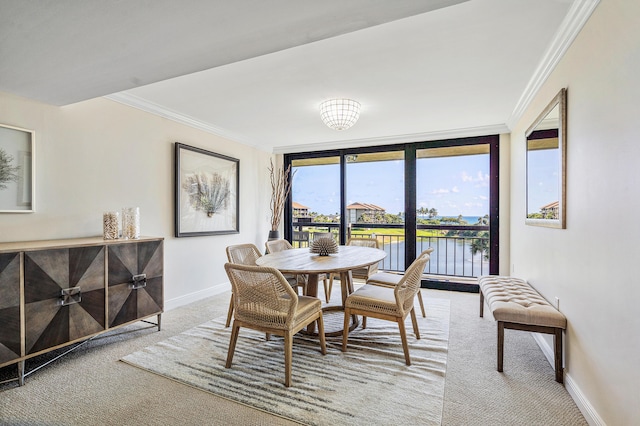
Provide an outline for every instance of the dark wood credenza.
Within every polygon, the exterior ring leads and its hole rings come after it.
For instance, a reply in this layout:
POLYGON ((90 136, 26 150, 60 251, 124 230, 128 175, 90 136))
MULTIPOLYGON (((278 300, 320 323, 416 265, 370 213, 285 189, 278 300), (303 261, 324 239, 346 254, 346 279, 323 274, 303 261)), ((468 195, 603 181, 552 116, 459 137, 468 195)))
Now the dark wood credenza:
POLYGON ((24 384, 26 359, 76 343, 81 342, 112 329, 157 315, 157 326, 160 331, 163 308, 163 238, 148 237, 132 240, 104 240, 100 237, 73 239, 0 243, 0 367, 17 363, 19 385, 24 384))

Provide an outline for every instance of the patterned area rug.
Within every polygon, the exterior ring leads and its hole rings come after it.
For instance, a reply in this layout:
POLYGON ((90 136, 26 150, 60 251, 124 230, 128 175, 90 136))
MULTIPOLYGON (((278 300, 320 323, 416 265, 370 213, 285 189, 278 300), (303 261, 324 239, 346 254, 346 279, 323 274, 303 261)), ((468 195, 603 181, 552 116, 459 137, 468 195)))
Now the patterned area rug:
MULTIPOLYGON (((241 328, 232 367, 224 369, 231 328, 224 328, 224 318, 215 319, 166 340, 125 357, 121 360, 132 365, 220 396, 303 424, 314 425, 335 425, 406 424, 441 425, 449 330, 449 300, 425 299, 427 318, 418 317, 421 339, 415 340, 409 318, 406 325, 412 365, 406 367, 397 326, 390 322, 369 318, 365 330, 359 327, 350 333, 347 353, 340 352, 341 338, 327 338, 327 355, 321 355, 318 338, 297 334, 293 344, 293 362, 292 387, 284 387, 284 368, 283 339, 274 335, 270 341, 266 341, 264 334, 241 328)), ((343 317, 340 313, 326 316, 327 326, 343 317)))

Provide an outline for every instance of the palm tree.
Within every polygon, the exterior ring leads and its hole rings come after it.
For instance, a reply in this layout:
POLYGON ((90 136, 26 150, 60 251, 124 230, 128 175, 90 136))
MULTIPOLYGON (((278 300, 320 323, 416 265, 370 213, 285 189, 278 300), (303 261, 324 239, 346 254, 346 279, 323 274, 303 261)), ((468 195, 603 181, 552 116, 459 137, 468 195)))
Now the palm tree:
POLYGON ((489 236, 487 231, 483 231, 479 232, 476 238, 474 238, 470 245, 472 255, 475 255, 481 252, 484 260, 489 261, 489 236))

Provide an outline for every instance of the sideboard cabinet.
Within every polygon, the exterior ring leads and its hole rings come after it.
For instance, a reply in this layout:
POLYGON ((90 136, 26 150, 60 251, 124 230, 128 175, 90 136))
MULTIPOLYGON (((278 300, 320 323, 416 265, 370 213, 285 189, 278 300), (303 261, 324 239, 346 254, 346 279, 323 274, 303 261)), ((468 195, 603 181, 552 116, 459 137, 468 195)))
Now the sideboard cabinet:
POLYGON ((83 341, 112 329, 157 315, 157 326, 159 331, 163 304, 163 238, 148 237, 132 240, 105 240, 97 238, 0 243, 0 366, 18 363, 18 380, 22 386, 25 377, 24 360, 75 343, 83 341))

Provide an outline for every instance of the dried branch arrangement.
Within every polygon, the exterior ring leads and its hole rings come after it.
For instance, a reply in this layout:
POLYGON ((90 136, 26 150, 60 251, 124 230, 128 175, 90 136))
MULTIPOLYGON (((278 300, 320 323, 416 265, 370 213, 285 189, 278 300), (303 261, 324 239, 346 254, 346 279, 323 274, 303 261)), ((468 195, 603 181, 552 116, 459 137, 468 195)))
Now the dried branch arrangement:
POLYGON ((208 217, 212 217, 215 213, 227 208, 230 192, 230 181, 216 173, 211 174, 203 173, 197 173, 186 178, 183 187, 188 193, 191 206, 196 210, 202 211, 206 213, 208 217))
POLYGON ((6 184, 10 182, 15 182, 18 178, 18 172, 20 168, 19 166, 12 166, 11 164, 14 159, 11 155, 7 154, 3 149, 0 149, 0 189, 5 189, 7 188, 6 184))
POLYGON ((289 165, 286 170, 274 167, 273 161, 271 159, 269 169, 272 192, 270 209, 271 211, 271 231, 277 231, 282 217, 285 201, 291 190, 291 181, 295 172, 290 177, 291 166, 289 165))

